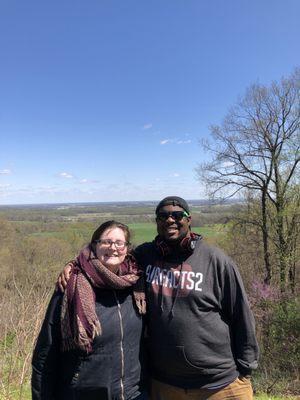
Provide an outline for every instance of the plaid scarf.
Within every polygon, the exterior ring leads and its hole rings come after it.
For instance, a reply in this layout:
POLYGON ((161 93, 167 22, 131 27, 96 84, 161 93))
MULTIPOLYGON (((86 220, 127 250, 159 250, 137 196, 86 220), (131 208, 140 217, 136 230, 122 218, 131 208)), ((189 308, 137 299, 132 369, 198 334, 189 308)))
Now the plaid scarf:
MULTIPOLYGON (((192 254, 195 247, 197 241, 202 239, 202 236, 193 232, 190 232, 190 236, 186 237, 184 237, 178 245, 181 253, 188 253, 192 254)), ((155 237, 154 242, 157 249, 160 254, 164 257, 170 255, 174 250, 167 242, 158 235, 158 236, 155 237)))
POLYGON ((124 261, 119 268, 118 275, 112 272, 107 267, 103 266, 93 252, 91 245, 87 245, 81 252, 73 264, 72 272, 63 296, 61 315, 62 351, 64 351, 76 348, 82 349, 88 353, 92 351, 92 343, 94 338, 102 333, 101 325, 95 310, 95 302, 96 298, 94 289, 98 288, 119 290, 133 287, 133 292, 134 302, 140 314, 145 314, 146 310, 146 306, 144 288, 144 281, 142 277, 142 273, 132 255, 127 255, 124 261))

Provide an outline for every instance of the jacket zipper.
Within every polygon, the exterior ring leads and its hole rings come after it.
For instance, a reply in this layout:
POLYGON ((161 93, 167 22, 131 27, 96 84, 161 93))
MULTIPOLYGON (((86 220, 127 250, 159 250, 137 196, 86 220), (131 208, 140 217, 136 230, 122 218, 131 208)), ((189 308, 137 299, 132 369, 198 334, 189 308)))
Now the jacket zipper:
POLYGON ((124 336, 123 323, 121 311, 121 307, 115 291, 114 290, 114 294, 118 309, 119 320, 120 324, 120 328, 121 338, 120 342, 121 362, 121 377, 120 381, 121 393, 121 400, 123 400, 125 399, 124 394, 124 385, 123 381, 124 377, 124 355, 123 340, 124 336))

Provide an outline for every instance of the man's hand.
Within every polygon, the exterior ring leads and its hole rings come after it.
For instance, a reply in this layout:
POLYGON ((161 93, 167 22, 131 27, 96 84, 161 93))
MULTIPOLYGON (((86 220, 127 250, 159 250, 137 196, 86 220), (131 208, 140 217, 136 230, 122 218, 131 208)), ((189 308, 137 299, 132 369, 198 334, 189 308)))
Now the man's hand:
POLYGON ((56 291, 60 291, 63 293, 67 285, 68 280, 69 280, 72 269, 74 265, 74 261, 69 261, 65 266, 63 270, 59 275, 56 284, 56 291))

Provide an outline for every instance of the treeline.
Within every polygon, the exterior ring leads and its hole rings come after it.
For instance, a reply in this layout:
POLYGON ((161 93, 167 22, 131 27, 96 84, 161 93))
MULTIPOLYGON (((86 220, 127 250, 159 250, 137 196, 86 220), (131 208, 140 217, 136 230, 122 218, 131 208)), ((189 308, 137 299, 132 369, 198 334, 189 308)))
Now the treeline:
MULTIPOLYGON (((105 220, 112 219, 120 220, 125 223, 155 222, 155 206, 146 206, 142 205, 138 206, 117 207, 104 205, 86 206, 71 205, 66 208, 62 207, 23 206, 0 206, 0 218, 16 222, 18 229, 22 229, 23 222, 27 231, 32 231, 35 227, 40 231, 45 231, 54 230, 57 226, 62 228, 67 226, 71 222, 75 223, 80 222, 100 223, 105 220)), ((243 207, 243 203, 236 203, 224 204, 219 204, 195 206, 194 204, 191 208, 193 215, 194 226, 199 226, 210 224, 227 222, 229 218, 243 207)))

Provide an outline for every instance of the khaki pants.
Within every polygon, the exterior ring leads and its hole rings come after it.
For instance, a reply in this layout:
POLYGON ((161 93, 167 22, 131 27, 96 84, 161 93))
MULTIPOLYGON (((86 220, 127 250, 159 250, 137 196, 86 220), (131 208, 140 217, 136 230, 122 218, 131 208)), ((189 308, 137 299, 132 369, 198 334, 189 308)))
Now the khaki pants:
POLYGON ((253 400, 253 393, 250 379, 243 377, 238 377, 234 382, 220 389, 208 390, 210 389, 182 389, 177 387, 162 383, 153 379, 151 383, 151 392, 150 399, 153 400, 253 400))

